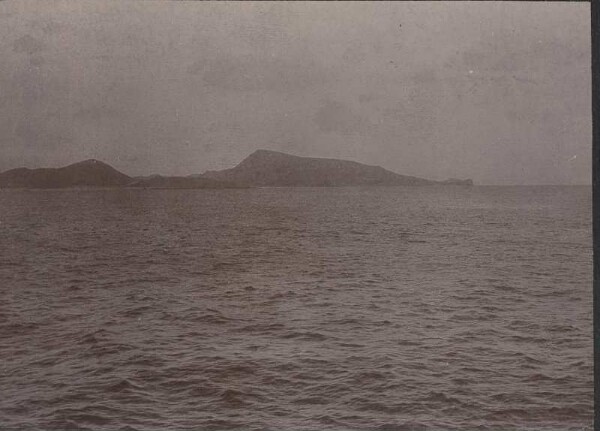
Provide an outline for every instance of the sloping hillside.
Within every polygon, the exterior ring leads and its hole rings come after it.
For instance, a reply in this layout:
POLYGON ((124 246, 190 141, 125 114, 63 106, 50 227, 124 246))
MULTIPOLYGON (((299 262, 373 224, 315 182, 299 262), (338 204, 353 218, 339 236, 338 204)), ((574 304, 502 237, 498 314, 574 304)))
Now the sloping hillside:
POLYGON ((368 185, 426 185, 435 184, 435 182, 415 177, 400 175, 378 166, 373 166, 345 160, 318 158, 301 157, 273 151, 263 150, 257 150, 233 168, 220 171, 209 171, 204 174, 204 178, 209 178, 254 186, 345 186, 368 185))

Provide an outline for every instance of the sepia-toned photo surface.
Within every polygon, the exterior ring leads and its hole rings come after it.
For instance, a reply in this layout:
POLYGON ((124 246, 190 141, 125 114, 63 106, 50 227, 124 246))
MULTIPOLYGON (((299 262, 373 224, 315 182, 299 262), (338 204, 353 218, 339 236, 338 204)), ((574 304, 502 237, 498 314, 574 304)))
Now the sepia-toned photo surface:
POLYGON ((590 3, 564 2, 206 2, 86 0, 9 0, 0 2, 0 430, 217 431, 592 430, 593 417, 592 266, 592 111, 590 3))

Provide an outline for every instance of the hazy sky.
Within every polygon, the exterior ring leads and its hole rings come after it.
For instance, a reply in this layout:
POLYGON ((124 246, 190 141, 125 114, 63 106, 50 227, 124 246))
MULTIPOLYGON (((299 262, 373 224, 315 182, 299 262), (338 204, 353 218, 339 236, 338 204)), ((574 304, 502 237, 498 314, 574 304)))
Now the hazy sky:
POLYGON ((444 2, 268 2, 50 1, 0 1, 0 171, 15 167, 59 166, 89 158, 98 158, 131 175, 156 173, 184 175, 231 167, 257 148, 270 149, 308 156, 342 158, 382 166, 398 173, 436 179, 471 177, 479 184, 589 184, 591 180, 591 133, 590 8, 588 3, 444 2))

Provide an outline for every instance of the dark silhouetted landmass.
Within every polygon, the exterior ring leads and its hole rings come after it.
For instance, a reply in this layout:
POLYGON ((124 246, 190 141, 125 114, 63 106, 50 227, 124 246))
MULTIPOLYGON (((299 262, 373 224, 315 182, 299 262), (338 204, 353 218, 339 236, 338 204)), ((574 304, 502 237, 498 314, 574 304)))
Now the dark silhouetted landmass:
POLYGON ((43 168, 37 169, 19 168, 0 173, 0 188, 55 188, 78 187, 119 187, 181 189, 213 189, 259 187, 295 187, 376 186, 409 186, 448 185, 471 186, 474 182, 469 179, 465 180, 451 179, 444 181, 434 181, 412 176, 401 175, 377 166, 367 165, 352 161, 334 159, 303 157, 267 150, 257 150, 233 168, 219 171, 209 171, 201 175, 179 176, 166 176, 156 175, 133 178, 98 160, 88 160, 60 168, 43 168))
POLYGON ((456 178, 450 178, 449 180, 443 181, 440 183, 452 186, 471 186, 473 185, 473 181, 472 179, 460 180, 456 178))
POLYGON ((177 176, 171 177, 156 175, 152 175, 154 176, 136 178, 132 182, 128 184, 128 187, 155 188, 164 189, 204 189, 208 188, 212 189, 235 188, 240 188, 240 186, 234 183, 196 176, 181 177, 177 176))
POLYGON ((472 179, 464 179, 464 180, 452 178, 447 180, 440 182, 440 184, 447 185, 471 186, 475 185, 474 184, 472 179))
POLYGON ((133 180, 128 176, 118 171, 105 163, 93 159, 84 161, 60 168, 41 168, 37 169, 19 168, 0 173, 0 188, 54 188, 77 187, 113 187, 124 186, 133 180))
POLYGON ((233 168, 219 171, 207 171, 204 177, 254 186, 278 186, 282 187, 297 186, 373 186, 377 185, 394 186, 414 186, 444 184, 451 184, 472 185, 472 180, 450 180, 446 182, 438 182, 416 177, 397 174, 378 166, 373 166, 345 160, 303 157, 295 156, 275 151, 257 150, 239 164, 233 168))

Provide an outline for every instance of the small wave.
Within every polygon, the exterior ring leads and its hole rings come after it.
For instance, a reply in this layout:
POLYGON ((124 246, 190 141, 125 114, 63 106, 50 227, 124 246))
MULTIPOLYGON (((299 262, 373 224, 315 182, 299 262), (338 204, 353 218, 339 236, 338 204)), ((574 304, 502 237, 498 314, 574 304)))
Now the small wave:
POLYGON ((29 333, 37 329, 41 324, 37 322, 14 322, 9 324, 0 325, 0 332, 5 332, 10 333, 16 335, 22 335, 26 333, 29 333))
POLYGON ((381 403, 383 402, 376 402, 362 398, 358 400, 355 400, 352 404, 354 410, 362 412, 381 413, 389 415, 396 415, 400 413, 410 412, 414 406, 409 405, 404 403, 392 405, 381 403))
POLYGON ((526 419, 533 419, 534 415, 533 411, 524 409, 516 408, 510 408, 498 410, 488 413, 484 416, 486 420, 495 421, 504 421, 526 419))
POLYGON ((106 390, 110 393, 115 393, 131 391, 138 391, 143 389, 143 386, 137 384, 133 382, 129 379, 123 379, 118 382, 107 387, 106 390))
POLYGON ((394 423, 387 423, 377 426, 376 431, 416 431, 425 430, 429 429, 428 425, 417 422, 410 421, 398 424, 394 423))
POLYGON ((82 344, 95 344, 105 340, 114 335, 114 334, 103 328, 101 328, 86 334, 78 340, 82 344))
POLYGON ((339 345, 337 346, 350 348, 357 349, 364 348, 365 346, 364 344, 360 344, 350 343, 341 342, 336 344, 339 345))
POLYGON ((314 396, 310 397, 300 398, 293 401, 294 404, 305 405, 325 405, 328 403, 328 399, 323 398, 318 396, 314 396))
POLYGON ((236 320, 226 316, 218 310, 210 308, 207 308, 203 314, 199 314, 188 319, 194 322, 204 323, 221 324, 236 320))
POLYGON ((228 407, 233 408, 237 408, 244 407, 250 404, 244 399, 249 395, 244 392, 237 390, 229 389, 225 389, 227 390, 222 391, 219 397, 220 401, 228 407))
POLYGON ((109 425, 114 420, 110 417, 113 417, 120 412, 110 408, 98 408, 95 406, 87 406, 81 409, 71 408, 66 408, 58 409, 53 412, 54 419, 53 422, 57 423, 72 423, 76 424, 76 428, 60 428, 63 429, 81 429, 87 426, 91 426, 93 430, 99 427, 109 425))
POLYGON ((138 317, 150 310, 152 310, 154 307, 150 305, 144 305, 136 307, 123 311, 122 315, 126 317, 138 317))
POLYGON ((285 325, 277 323, 273 323, 271 324, 258 324, 248 325, 243 327, 238 330, 239 332, 260 333, 267 333, 275 331, 283 331, 286 327, 285 325))
POLYGON ((554 377, 547 375, 543 373, 536 373, 527 377, 525 380, 529 382, 551 381, 556 382, 566 381, 569 379, 567 376, 561 377, 554 377))
POLYGON ((463 402, 457 398, 449 395, 443 392, 431 391, 433 392, 428 393, 425 397, 421 398, 421 401, 428 402, 447 404, 463 404, 463 402))
POLYGON ((68 430, 89 431, 93 431, 97 428, 87 427, 75 420, 69 419, 53 419, 48 421, 46 425, 46 429, 53 430, 68 430))
POLYGON ((314 332, 290 332, 292 333, 285 334, 279 337, 286 339, 295 339, 305 341, 324 341, 328 339, 328 337, 320 333, 314 332))

